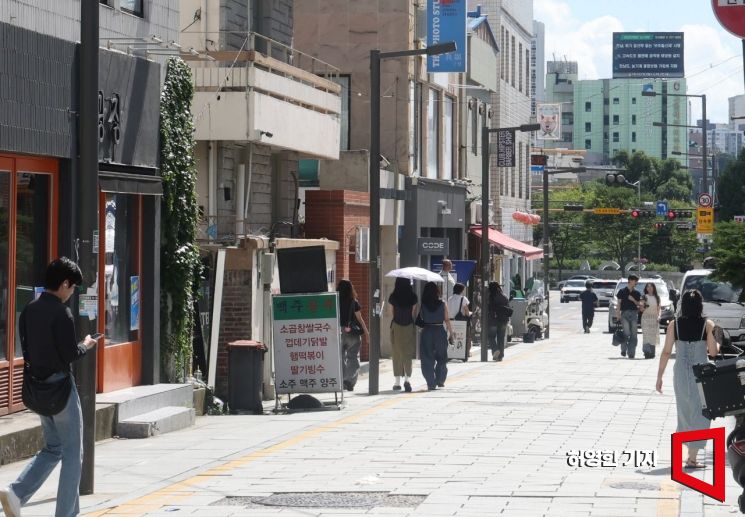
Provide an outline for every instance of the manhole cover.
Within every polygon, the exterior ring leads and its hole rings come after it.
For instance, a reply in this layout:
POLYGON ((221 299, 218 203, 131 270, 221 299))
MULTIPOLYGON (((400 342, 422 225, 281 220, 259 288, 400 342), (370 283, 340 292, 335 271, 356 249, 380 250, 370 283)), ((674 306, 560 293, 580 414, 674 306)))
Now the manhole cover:
POLYGON ((660 490, 660 485, 652 483, 640 482, 628 481, 630 482, 621 482, 611 483, 609 486, 612 488, 618 489, 641 490, 645 490, 656 491, 660 490))
POLYGON ((392 495, 386 492, 321 492, 317 493, 305 492, 297 493, 276 493, 266 497, 248 497, 230 496, 211 504, 215 506, 238 506, 255 507, 260 506, 314 508, 360 508, 389 507, 412 508, 417 506, 423 502, 426 496, 412 495, 392 495))

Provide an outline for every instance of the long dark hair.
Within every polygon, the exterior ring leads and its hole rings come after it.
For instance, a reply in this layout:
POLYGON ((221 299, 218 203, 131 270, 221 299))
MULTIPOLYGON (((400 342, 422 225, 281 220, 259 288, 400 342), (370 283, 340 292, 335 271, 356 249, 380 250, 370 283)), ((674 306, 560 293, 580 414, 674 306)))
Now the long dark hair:
POLYGON ((499 294, 503 294, 501 287, 497 282, 490 282, 488 286, 489 298, 489 304, 492 308, 496 303, 496 299, 499 294))
POLYGON ((339 303, 340 307, 347 307, 352 304, 353 300, 357 300, 357 295, 355 290, 352 284, 349 280, 343 279, 338 282, 337 287, 337 291, 339 294, 339 303))
POLYGON ((682 296, 681 301, 681 315, 683 318, 696 319, 701 319, 703 316, 703 298, 700 292, 695 289, 687 290, 682 296))
POLYGON ((423 288, 422 297, 422 304, 427 307, 428 311, 435 311, 440 303, 440 291, 437 285, 433 282, 427 282, 423 288))
POLYGON ((647 287, 651 286, 652 288, 652 296, 654 296, 656 300, 658 307, 660 304, 660 297, 659 297, 655 283, 651 282, 650 282, 645 285, 644 292, 645 296, 648 296, 647 289, 647 287))
POLYGON ((415 305, 417 302, 417 297, 413 290, 411 282, 408 278, 398 277, 395 281, 395 286, 389 300, 392 305, 400 307, 409 307, 415 305))

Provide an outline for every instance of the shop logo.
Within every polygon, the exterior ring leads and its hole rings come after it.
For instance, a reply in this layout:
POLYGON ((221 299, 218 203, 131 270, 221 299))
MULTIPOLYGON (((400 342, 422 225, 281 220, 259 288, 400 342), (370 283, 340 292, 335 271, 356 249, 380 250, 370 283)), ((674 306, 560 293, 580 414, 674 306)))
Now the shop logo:
POLYGON ((672 466, 671 479, 683 485, 721 502, 725 502, 725 457, 726 447, 725 428, 717 428, 675 433, 672 434, 672 466), (682 447, 685 442, 713 440, 714 460, 713 470, 714 474, 714 484, 709 484, 683 471, 683 460, 682 447))

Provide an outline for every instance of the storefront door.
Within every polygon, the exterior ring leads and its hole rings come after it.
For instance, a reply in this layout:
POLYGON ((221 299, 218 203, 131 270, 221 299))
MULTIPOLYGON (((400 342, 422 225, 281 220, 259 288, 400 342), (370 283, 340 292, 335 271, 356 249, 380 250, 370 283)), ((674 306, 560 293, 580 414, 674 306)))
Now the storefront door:
POLYGON ((56 160, 5 155, 0 155, 0 415, 23 409, 21 393, 23 361, 17 325, 20 312, 43 289, 46 266, 57 254, 57 219, 58 165, 56 160))
POLYGON ((99 319, 99 332, 104 333, 104 347, 99 349, 98 380, 98 391, 106 392, 138 385, 141 381, 142 363, 142 344, 140 326, 142 251, 141 238, 142 200, 140 195, 104 192, 100 198, 99 269, 99 313, 104 316, 99 319))

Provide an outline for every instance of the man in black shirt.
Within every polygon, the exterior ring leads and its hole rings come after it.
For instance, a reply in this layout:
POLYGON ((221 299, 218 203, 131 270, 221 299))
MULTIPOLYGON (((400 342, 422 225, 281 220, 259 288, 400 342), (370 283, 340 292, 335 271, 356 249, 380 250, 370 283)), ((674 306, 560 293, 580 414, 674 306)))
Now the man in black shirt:
MULTIPOLYGON (((77 342, 72 312, 66 303, 82 280, 82 275, 77 265, 69 259, 63 257, 54 261, 47 267, 44 291, 39 298, 28 304, 22 311, 18 326, 21 339, 24 344, 24 354, 32 375, 49 383, 58 383, 71 374, 70 364, 81 357, 97 343, 89 334, 81 344, 77 342)), ((45 442, 45 446, 24 470, 15 482, 0 491, 0 502, 7 517, 19 517, 21 508, 33 495, 61 460, 57 501, 56 516, 73 517, 79 514, 79 489, 82 461, 82 430, 83 424, 79 397, 75 387, 75 381, 71 379, 72 386, 66 407, 52 416, 40 416, 45 442)))
POLYGON ((639 280, 638 276, 632 274, 628 276, 628 286, 621 289, 616 296, 619 302, 616 311, 617 318, 621 323, 625 338, 621 346, 621 355, 624 356, 628 355, 629 359, 633 359, 635 355, 635 351, 637 344, 637 331, 639 307, 641 300, 641 294, 635 288, 639 280))
POLYGON ((580 299, 582 303, 582 320, 584 333, 589 333, 593 322, 595 309, 598 305, 598 297, 592 290, 592 281, 586 281, 586 290, 580 294, 580 299))

